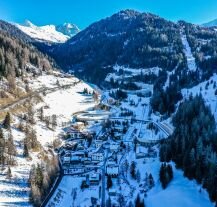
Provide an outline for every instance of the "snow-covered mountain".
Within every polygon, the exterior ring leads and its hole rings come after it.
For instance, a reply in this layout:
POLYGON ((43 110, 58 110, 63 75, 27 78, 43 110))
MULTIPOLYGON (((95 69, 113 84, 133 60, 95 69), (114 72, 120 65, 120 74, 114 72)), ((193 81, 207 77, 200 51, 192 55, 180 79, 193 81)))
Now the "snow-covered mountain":
POLYGON ((76 25, 68 23, 64 23, 63 25, 59 25, 57 26, 53 25, 37 26, 31 22, 27 20, 26 19, 25 24, 21 25, 22 24, 15 24, 18 28, 31 37, 39 41, 45 42, 58 43, 63 43, 65 42, 80 31, 76 25))
POLYGON ((77 26, 77 25, 69 23, 63 23, 65 24, 58 25, 56 26, 56 30, 59 32, 63 33, 63 34, 68 36, 71 37, 72 37, 80 31, 80 30, 77 26))
POLYGON ((216 19, 214 20, 213 20, 209 22, 202 24, 202 26, 207 27, 216 27, 217 25, 217 19, 216 19))

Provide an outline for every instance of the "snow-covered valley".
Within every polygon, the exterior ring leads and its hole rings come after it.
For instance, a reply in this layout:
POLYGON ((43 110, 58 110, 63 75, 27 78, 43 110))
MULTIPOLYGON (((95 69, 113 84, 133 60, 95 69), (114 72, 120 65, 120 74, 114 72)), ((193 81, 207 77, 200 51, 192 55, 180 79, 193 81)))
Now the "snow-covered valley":
POLYGON ((123 10, 109 17, 94 23, 80 32, 77 26, 72 24, 37 26, 28 21, 23 25, 8 23, 0 20, 0 194, 0 207, 174 207, 217 207, 217 81, 217 32, 213 29, 205 28, 182 21, 172 22, 151 13, 143 13, 132 10, 123 10))

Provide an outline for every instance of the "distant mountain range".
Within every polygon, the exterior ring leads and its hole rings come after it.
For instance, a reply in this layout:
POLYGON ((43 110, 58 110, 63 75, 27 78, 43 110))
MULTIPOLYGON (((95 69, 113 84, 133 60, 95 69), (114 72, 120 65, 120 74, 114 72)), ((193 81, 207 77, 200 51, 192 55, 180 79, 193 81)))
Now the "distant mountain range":
POLYGON ((213 20, 209 22, 202 24, 202 26, 207 27, 216 27, 217 25, 217 19, 216 19, 214 20, 213 20))
POLYGON ((78 27, 76 25, 69 23, 65 23, 61 25, 53 25, 37 26, 28 20, 27 19, 23 25, 19 24, 15 24, 15 26, 28 35, 34 39, 38 41, 44 42, 55 43, 63 43, 65 42, 76 34, 80 31, 78 27))

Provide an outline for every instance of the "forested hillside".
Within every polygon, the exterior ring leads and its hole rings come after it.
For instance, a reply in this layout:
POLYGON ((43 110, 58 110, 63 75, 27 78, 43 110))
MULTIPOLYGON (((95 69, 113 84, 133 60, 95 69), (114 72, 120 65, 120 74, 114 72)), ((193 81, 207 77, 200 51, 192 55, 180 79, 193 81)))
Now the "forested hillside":
MULTIPOLYGON (((50 70, 54 64, 52 60, 40 52, 33 46, 29 44, 25 43, 21 40, 12 36, 11 36, 6 32, 0 30, 0 75, 2 76, 9 77, 19 77, 29 70, 34 68, 35 67, 39 69, 46 71, 50 70)), ((40 72, 35 69, 34 73, 35 72, 40 72)))
POLYGON ((173 160, 176 164, 178 168, 183 168, 185 176, 191 179, 195 178, 209 193, 211 200, 216 201, 217 199, 217 165, 216 167, 217 159, 217 140, 216 125, 214 117, 211 113, 210 109, 205 104, 202 96, 196 96, 195 98, 191 97, 180 105, 178 110, 176 114, 173 119, 173 123, 175 127, 175 131, 168 141, 162 144, 160 152, 161 161, 166 162, 173 160))
POLYGON ((183 62, 185 58, 182 49, 182 45, 179 32, 179 27, 174 23, 163 19, 157 16, 147 13, 141 13, 131 10, 125 10, 91 25, 64 44, 55 46, 49 51, 50 53, 62 67, 69 70, 70 69, 80 73, 81 76, 89 81, 95 82, 99 83, 112 68, 113 65, 117 64, 135 68, 148 68, 157 66, 163 69, 171 71, 172 70, 183 62))

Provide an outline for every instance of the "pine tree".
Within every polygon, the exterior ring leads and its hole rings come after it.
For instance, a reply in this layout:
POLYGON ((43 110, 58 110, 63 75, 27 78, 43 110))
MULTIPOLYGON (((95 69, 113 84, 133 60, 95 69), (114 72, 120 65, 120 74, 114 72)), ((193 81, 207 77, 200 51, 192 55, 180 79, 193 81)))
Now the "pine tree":
POLYGON ((29 153, 28 148, 26 141, 24 141, 23 155, 25 157, 29 157, 29 153))
POLYGON ((112 207, 111 200, 111 198, 109 197, 106 202, 106 207, 112 207))
POLYGON ((13 137, 10 131, 9 137, 7 141, 8 155, 8 163, 11 165, 13 165, 15 160, 14 161, 14 157, 15 157, 17 153, 15 143, 14 145, 13 137))
POLYGON ((8 167, 7 173, 7 177, 6 175, 7 179, 10 179, 12 177, 12 173, 10 167, 8 167))
POLYGON ((152 174, 150 173, 148 177, 149 189, 153 188, 155 184, 154 185, 154 180, 152 174))
POLYGON ((113 184, 112 181, 112 179, 110 175, 108 175, 107 180, 107 189, 111 188, 113 184))
POLYGON ((5 140, 2 128, 0 128, 0 164, 3 165, 5 164, 5 140))
POLYGON ((4 121, 3 122, 3 127, 6 129, 10 129, 11 121, 11 117, 9 112, 8 112, 5 117, 4 121))
POLYGON ((169 176, 169 179, 172 180, 173 178, 173 170, 171 165, 169 165, 171 164, 167 165, 167 172, 169 176))
POLYGON ((137 182, 140 183, 141 177, 140 171, 138 170, 137 169, 136 176, 137 182))
POLYGON ((136 164, 133 160, 130 167, 130 173, 132 177, 132 178, 136 179, 136 164))
POLYGON ((172 180, 173 176, 172 166, 169 163, 168 165, 165 163, 164 162, 161 166, 159 175, 163 190, 164 189, 165 189, 171 180, 172 180))
POLYGON ((43 181, 43 176, 42 167, 38 164, 36 168, 35 177, 35 185, 40 189, 41 189, 43 181))
POLYGON ((138 194, 135 201, 135 207, 140 207, 140 195, 138 194))

